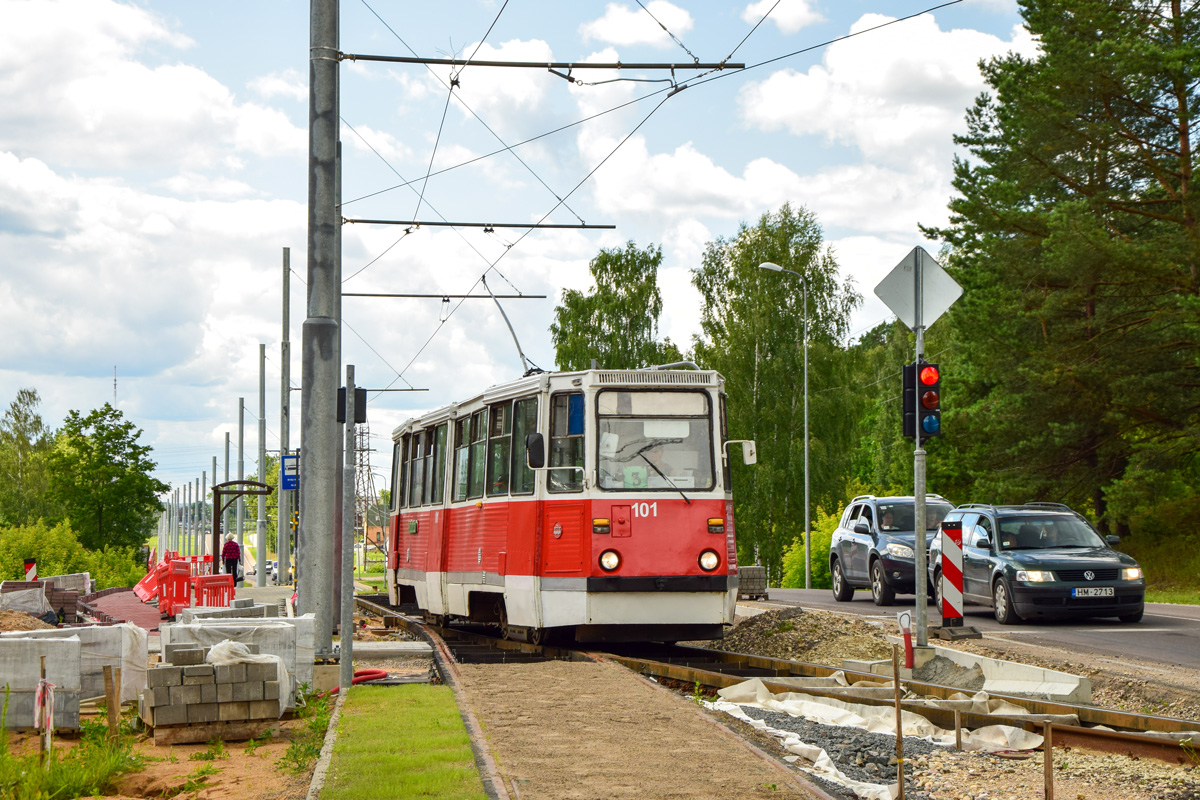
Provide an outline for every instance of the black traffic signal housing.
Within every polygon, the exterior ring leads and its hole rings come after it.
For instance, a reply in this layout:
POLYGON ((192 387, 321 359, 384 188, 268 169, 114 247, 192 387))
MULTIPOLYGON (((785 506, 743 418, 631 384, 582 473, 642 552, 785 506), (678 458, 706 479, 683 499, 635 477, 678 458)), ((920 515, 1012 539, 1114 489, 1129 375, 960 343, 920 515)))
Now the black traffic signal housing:
POLYGON ((903 437, 913 438, 919 428, 922 441, 942 435, 941 422, 941 373, 938 365, 922 361, 904 365, 903 370, 902 417, 903 423, 902 427, 903 437))

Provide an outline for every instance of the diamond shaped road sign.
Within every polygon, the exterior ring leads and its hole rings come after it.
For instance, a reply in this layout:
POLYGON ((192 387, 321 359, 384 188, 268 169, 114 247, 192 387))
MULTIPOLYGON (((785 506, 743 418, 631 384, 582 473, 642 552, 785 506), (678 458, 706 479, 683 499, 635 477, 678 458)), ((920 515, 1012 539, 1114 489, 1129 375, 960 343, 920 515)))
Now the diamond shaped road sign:
POLYGON ((962 288, 922 247, 917 246, 875 287, 874 292, 901 321, 914 330, 919 326, 927 328, 949 308, 962 294, 962 288))

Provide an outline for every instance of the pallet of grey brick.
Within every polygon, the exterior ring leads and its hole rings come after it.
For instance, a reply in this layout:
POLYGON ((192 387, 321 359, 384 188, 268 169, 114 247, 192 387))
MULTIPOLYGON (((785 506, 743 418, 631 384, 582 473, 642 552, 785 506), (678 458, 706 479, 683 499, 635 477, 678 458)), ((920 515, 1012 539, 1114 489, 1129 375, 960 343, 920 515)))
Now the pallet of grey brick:
POLYGON ((0 691, 6 684, 10 692, 5 727, 12 729, 28 729, 34 726, 35 695, 40 676, 41 659, 45 657, 47 680, 55 685, 54 724, 56 729, 78 729, 81 683, 81 643, 77 636, 64 639, 40 638, 5 638, 0 638, 0 691))
MULTIPOLYGON (((104 695, 103 666, 111 666, 121 671, 121 698, 123 702, 136 700, 141 690, 146 684, 146 672, 148 665, 148 637, 145 630, 128 623, 113 625, 50 629, 31 631, 22 631, 0 634, 0 639, 25 638, 65 639, 75 637, 81 641, 81 697, 85 699, 104 695)), ((0 683, 4 673, 0 672, 0 683)))
POLYGON ((314 617, 310 614, 299 618, 285 619, 271 618, 259 622, 227 620, 194 621, 188 624, 173 624, 162 626, 162 640, 165 646, 179 644, 209 647, 227 639, 248 645, 258 645, 261 654, 278 656, 282 660, 286 673, 287 682, 281 684, 285 708, 294 707, 296 687, 302 683, 312 686, 314 617))

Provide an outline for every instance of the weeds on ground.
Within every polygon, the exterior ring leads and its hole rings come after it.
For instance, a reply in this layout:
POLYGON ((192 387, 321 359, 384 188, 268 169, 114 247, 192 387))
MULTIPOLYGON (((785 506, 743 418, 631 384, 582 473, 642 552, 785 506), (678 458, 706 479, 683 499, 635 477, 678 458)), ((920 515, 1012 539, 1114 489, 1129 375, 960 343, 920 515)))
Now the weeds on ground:
POLYGON ((193 770, 182 784, 164 791, 162 796, 166 798, 174 797, 181 794, 189 794, 197 792, 206 787, 210 776, 216 774, 220 771, 211 763, 205 763, 193 770))
POLYGON ((302 774, 311 768, 319 756, 332 712, 328 698, 316 695, 307 695, 302 705, 298 704, 295 715, 305 721, 303 726, 290 732, 291 743, 280 759, 280 764, 287 770, 296 774, 302 774))
POLYGON ((9 703, 9 690, 6 685, 3 709, 0 713, 0 796, 22 800, 41 798, 60 800, 110 793, 118 776, 143 768, 143 760, 133 753, 131 736, 123 730, 115 739, 108 738, 107 723, 85 721, 81 726, 81 741, 69 750, 61 748, 47 753, 44 765, 39 764, 39 753, 17 756, 9 752, 7 731, 5 727, 9 703))
POLYGON ((224 740, 216 739, 209 742, 206 751, 193 753, 189 756, 189 760, 194 761, 212 761, 229 758, 229 754, 226 749, 224 740))
POLYGON ((250 738, 244 748, 245 755, 254 755, 258 747, 272 737, 273 728, 261 734, 257 737, 250 738))

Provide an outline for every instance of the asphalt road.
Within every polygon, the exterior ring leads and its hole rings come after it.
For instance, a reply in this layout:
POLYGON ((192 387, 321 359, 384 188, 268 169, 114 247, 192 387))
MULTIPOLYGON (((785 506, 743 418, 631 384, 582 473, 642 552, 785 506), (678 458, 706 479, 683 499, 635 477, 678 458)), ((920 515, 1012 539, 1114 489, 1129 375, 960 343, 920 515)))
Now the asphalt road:
MULTIPOLYGON (((964 610, 964 624, 979 629, 985 636, 1020 641, 1052 649, 1068 659, 1071 653, 1100 655, 1120 660, 1130 658, 1174 668, 1200 669, 1200 606, 1147 604, 1143 621, 1135 624, 1121 623, 1114 618, 1090 618, 1021 623, 1009 626, 1001 625, 993 618, 991 608, 969 605, 964 610)), ((895 605, 887 607, 874 606, 869 591, 858 590, 850 602, 836 602, 829 590, 769 589, 768 596, 771 601, 876 618, 895 625, 897 611, 914 608, 914 597, 906 595, 898 596, 895 605)), ((929 625, 940 625, 940 616, 932 603, 928 612, 929 625)))

